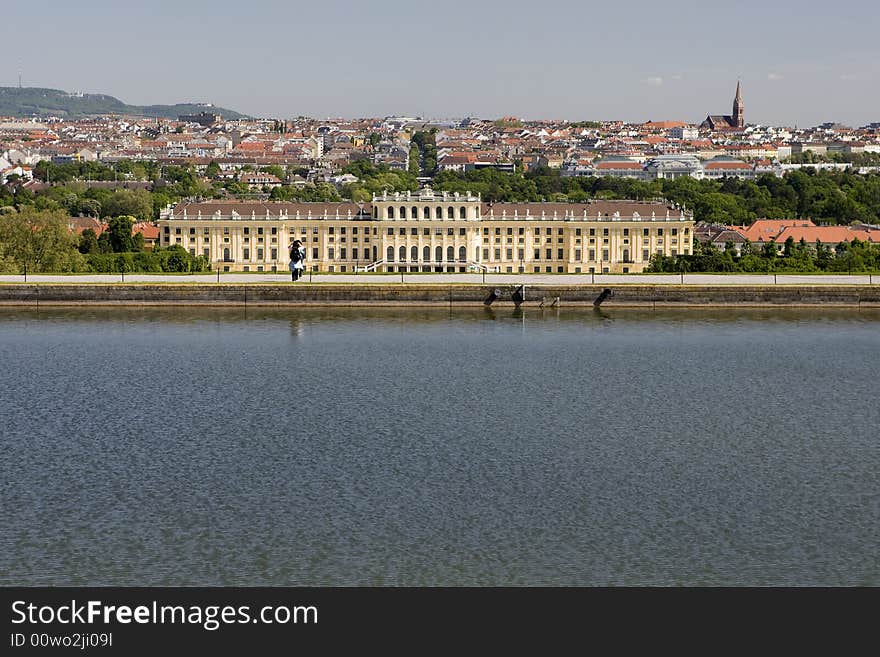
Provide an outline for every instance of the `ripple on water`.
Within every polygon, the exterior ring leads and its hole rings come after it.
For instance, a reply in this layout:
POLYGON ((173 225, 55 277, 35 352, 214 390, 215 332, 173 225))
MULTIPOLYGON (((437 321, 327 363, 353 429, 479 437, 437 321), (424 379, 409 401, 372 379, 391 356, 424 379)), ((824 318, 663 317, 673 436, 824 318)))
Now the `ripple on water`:
POLYGON ((0 311, 0 360, 3 364, 0 547, 0 584, 230 585, 481 584, 880 584, 880 504, 877 381, 880 370, 880 313, 841 311, 605 312, 416 311, 353 309, 344 311, 110 310, 0 311))

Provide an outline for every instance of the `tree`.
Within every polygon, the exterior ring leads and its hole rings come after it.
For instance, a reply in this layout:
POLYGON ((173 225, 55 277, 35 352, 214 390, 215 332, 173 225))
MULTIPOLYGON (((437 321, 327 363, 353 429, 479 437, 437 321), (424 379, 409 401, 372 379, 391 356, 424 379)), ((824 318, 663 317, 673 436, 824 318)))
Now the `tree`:
POLYGON ((206 178, 216 178, 220 174, 221 170, 219 164, 213 160, 206 166, 205 173, 206 178))
POLYGON ((66 219, 61 212, 38 211, 32 208, 22 208, 19 212, 3 216, 0 220, 0 255, 15 262, 20 271, 68 271, 78 269, 83 262, 76 248, 76 239, 68 228, 66 219))
POLYGON ((138 221, 150 221, 153 217, 153 197, 145 190, 139 189, 135 190, 123 189, 113 191, 104 201, 101 215, 109 217, 127 215, 133 217, 138 221))
POLYGON ((98 246, 98 238, 94 230, 90 228, 87 228, 80 234, 78 247, 79 253, 86 254, 97 253, 99 249, 98 246))
POLYGON ((133 249, 133 244, 132 229, 135 222, 135 218, 130 216, 119 216, 110 219, 108 222, 108 230, 106 231, 111 249, 114 253, 131 252, 133 249))

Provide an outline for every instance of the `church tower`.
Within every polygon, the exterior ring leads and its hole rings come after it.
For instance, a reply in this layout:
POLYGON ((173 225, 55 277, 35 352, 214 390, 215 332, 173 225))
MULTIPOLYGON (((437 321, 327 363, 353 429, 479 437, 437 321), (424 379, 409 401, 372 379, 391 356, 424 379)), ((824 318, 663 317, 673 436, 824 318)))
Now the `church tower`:
POLYGON ((744 112, 740 81, 738 79, 735 98, 733 102, 733 112, 732 116, 734 125, 740 128, 744 127, 744 112))

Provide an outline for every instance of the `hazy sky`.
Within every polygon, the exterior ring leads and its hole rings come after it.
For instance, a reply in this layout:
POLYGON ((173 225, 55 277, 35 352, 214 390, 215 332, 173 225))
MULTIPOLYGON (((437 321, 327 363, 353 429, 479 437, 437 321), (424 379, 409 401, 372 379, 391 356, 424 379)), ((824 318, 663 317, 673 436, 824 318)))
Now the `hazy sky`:
POLYGON ((805 126, 832 120, 857 125, 880 120, 880 3, 875 0, 731 0, 727 2, 634 0, 628 2, 453 0, 430 2, 387 0, 358 1, 236 0, 191 1, 45 0, 38 2, 4 2, 0 15, 0 40, 5 54, 0 65, 0 85, 16 85, 20 57, 25 85, 110 94, 132 104, 206 101, 258 116, 380 116, 400 114, 440 117, 513 115, 528 118, 662 120, 700 121, 708 113, 729 114, 737 78, 742 78, 746 121, 805 126))

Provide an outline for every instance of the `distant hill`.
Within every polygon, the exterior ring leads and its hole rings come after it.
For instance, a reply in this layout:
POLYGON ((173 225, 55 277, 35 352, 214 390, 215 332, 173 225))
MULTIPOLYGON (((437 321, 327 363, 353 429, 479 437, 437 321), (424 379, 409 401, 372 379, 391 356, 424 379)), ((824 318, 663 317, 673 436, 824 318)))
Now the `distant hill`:
POLYGON ((205 111, 221 114, 224 118, 232 120, 249 117, 235 111, 219 107, 192 103, 140 106, 129 105, 112 96, 100 94, 71 94, 62 90, 26 87, 0 87, 0 116, 30 117, 56 116, 73 119, 97 115, 118 114, 156 118, 168 118, 175 119, 180 115, 193 114, 205 111))

